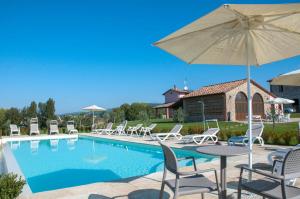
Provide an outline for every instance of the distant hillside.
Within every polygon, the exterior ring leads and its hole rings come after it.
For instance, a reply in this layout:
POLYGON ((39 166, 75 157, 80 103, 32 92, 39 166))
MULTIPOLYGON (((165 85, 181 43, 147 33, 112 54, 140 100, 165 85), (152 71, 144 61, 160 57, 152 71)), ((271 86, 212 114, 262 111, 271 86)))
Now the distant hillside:
MULTIPOLYGON (((73 112, 67 113, 59 114, 59 116, 71 115, 74 116, 78 115, 82 113, 89 113, 86 111, 79 111, 77 112, 73 112)), ((145 103, 152 107, 156 106, 162 103, 145 103)), ((117 108, 116 106, 115 108, 111 108, 106 110, 107 112, 111 112, 113 109, 117 108)))

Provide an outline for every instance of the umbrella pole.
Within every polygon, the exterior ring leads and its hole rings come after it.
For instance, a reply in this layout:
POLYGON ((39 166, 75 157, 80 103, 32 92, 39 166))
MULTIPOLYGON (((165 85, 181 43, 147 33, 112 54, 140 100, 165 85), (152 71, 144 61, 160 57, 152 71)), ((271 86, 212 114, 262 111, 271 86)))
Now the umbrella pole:
POLYGON ((93 116, 92 121, 92 130, 94 127, 94 111, 92 111, 92 118, 93 116))
MULTIPOLYGON (((251 72, 251 68, 248 64, 247 69, 247 86, 248 104, 248 125, 249 139, 248 143, 249 149, 249 157, 248 164, 249 168, 252 168, 253 156, 252 151, 253 153, 252 138, 252 104, 251 87, 251 78, 250 80, 251 72)), ((251 176, 249 172, 249 179, 251 179, 251 176)))

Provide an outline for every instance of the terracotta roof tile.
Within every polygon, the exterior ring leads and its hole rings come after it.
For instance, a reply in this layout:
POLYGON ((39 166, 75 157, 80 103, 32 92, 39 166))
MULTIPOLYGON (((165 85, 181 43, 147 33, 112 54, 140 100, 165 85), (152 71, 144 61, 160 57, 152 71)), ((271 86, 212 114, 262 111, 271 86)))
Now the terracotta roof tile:
POLYGON ((200 96, 210 95, 217 94, 225 93, 247 82, 246 81, 245 79, 241 79, 243 80, 239 80, 228 82, 212 85, 206 86, 192 92, 184 96, 183 98, 195 97, 200 96))

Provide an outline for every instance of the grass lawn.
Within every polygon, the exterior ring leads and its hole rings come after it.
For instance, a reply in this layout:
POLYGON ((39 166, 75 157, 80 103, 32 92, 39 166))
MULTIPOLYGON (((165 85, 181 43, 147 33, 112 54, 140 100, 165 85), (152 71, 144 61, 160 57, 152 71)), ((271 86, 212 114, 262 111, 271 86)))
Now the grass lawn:
MULTIPOLYGON (((265 126, 263 134, 263 137, 266 143, 273 144, 290 145, 294 145, 298 143, 297 137, 298 135, 298 122, 294 122, 290 123, 276 123, 274 129, 272 124, 264 124, 265 126)), ((244 135, 247 130, 247 124, 244 123, 219 121, 220 130, 219 137, 222 140, 227 140, 229 137, 237 135, 244 135)), ((183 123, 183 128, 180 132, 184 135, 189 134, 193 134, 202 133, 204 129, 203 122, 190 122, 188 123, 183 123)), ((176 123, 171 120, 166 120, 157 119, 153 120, 144 125, 148 125, 151 123, 157 123, 157 125, 153 132, 168 132, 176 123)), ((129 121, 127 126, 133 126, 139 123, 144 123, 139 121, 129 121)), ((213 122, 209 127, 217 127, 213 122)))
POLYGON ((300 113, 292 113, 291 116, 291 118, 300 118, 300 113))

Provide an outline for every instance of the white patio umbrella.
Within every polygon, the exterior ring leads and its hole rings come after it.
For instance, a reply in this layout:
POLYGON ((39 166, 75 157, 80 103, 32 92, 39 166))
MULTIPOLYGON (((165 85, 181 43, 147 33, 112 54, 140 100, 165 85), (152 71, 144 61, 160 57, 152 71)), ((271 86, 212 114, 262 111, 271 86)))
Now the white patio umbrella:
POLYGON ((300 69, 287 73, 283 74, 277 77, 272 79, 270 83, 272 85, 279 85, 296 86, 300 86, 300 69))
POLYGON ((92 105, 87 107, 81 108, 84 110, 93 112, 92 113, 92 118, 93 116, 92 123, 92 128, 94 125, 94 118, 95 120, 94 116, 94 112, 106 111, 104 110, 107 110, 103 108, 96 105, 92 105))
POLYGON ((276 98, 270 99, 265 102, 268 104, 292 104, 296 102, 294 101, 289 99, 283 98, 278 98, 280 97, 276 98))
MULTIPOLYGON (((251 97, 250 82, 250 66, 258 66, 298 55, 300 54, 300 4, 236 4, 232 5, 223 5, 214 11, 184 27, 153 44, 164 50, 190 64, 211 64, 242 65, 247 66, 247 94, 251 97)), ((252 140, 252 99, 248 96, 248 110, 249 140, 252 140)), ((252 142, 249 142, 249 167, 252 168, 252 142)))

